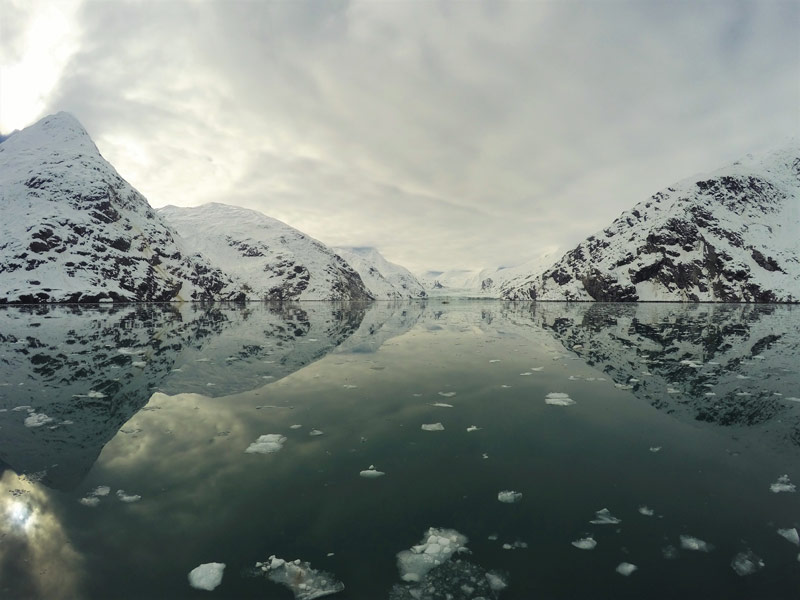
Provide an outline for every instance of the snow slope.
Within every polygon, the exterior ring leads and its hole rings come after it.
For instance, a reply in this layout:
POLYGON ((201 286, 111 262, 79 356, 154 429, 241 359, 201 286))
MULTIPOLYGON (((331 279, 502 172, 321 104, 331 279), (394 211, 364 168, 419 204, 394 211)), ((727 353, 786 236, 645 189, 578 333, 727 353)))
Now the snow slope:
POLYGON ((389 262, 374 247, 333 247, 334 251, 347 261, 360 275, 362 280, 375 299, 389 299, 422 298, 426 296, 426 292, 418 280, 406 269, 399 265, 389 262))
POLYGON ((759 157, 752 156, 709 174, 687 179, 658 193, 624 213, 607 228, 583 242, 540 275, 534 273, 525 280, 512 282, 503 288, 502 297, 510 299, 601 301, 701 301, 736 302, 800 302, 800 143, 795 141, 759 157))
POLYGON ((344 301, 373 299, 356 271, 334 252, 319 242, 282 222, 252 210, 218 203, 211 203, 191 208, 168 206, 157 210, 158 215, 177 231, 190 247, 207 257, 215 267, 230 275, 241 284, 248 298, 254 300, 321 300, 344 301))
POLYGON ((234 300, 242 297, 241 292, 229 277, 186 248, 182 241, 157 217, 143 196, 127 183, 101 155, 87 133, 74 117, 62 111, 12 135, 0 145, 0 257, 0 303, 203 300, 208 299, 234 300))

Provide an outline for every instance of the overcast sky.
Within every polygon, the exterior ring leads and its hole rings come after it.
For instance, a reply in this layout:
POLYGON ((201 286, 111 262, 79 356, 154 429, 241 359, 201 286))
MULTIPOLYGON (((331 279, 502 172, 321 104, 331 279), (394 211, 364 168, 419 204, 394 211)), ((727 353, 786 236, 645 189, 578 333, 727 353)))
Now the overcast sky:
POLYGON ((754 2, 581 0, 535 1, 252 1, 0 0, 0 134, 25 126, 52 112, 68 110, 84 124, 105 157, 156 207, 171 204, 189 206, 215 201, 255 208, 332 245, 374 245, 389 259, 415 271, 517 264, 560 246, 563 251, 605 226, 622 211, 677 180, 781 143, 800 132, 800 2, 775 0, 754 2))

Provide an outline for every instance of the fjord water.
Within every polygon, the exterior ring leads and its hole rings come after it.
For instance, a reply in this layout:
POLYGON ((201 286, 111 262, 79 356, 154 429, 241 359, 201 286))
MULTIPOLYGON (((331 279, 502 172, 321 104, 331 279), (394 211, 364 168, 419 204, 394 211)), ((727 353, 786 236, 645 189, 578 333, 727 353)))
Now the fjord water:
POLYGON ((412 303, 336 304, 160 305, 3 307, 0 314, 0 594, 4 598, 294 598, 291 591, 265 578, 253 565, 272 556, 307 561, 343 582, 347 589, 332 598, 367 600, 409 598, 473 598, 469 577, 494 572, 508 583, 498 598, 791 598, 800 590, 799 547, 777 531, 800 527, 799 495, 775 485, 782 474, 800 484, 800 309, 790 306, 519 303, 432 300, 412 303), (454 529, 468 538, 466 553, 453 556, 435 578, 435 589, 401 581, 396 554, 420 543, 429 527, 454 529), (189 571, 209 562, 226 563, 221 585, 211 592, 189 586, 189 571), (731 561, 745 551, 754 553, 765 565, 750 575, 736 574, 731 561), (265 433, 286 437, 279 450, 265 454, 245 451, 265 433), (619 523, 591 524, 604 507, 619 523), (504 489, 523 494, 514 504, 497 501, 504 489), (372 465, 386 474, 376 479, 358 475, 372 465), (595 549, 578 549, 571 542, 592 537, 595 549), (638 567, 628 577, 616 572, 621 562, 638 567), (427 431, 421 425, 437 423, 444 429, 427 431))

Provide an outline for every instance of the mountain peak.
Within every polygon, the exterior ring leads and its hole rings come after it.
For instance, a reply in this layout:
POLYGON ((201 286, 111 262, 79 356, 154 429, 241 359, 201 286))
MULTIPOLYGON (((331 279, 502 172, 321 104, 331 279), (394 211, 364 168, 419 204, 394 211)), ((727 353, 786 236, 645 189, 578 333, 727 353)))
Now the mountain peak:
POLYGON ((86 130, 77 118, 67 112, 62 111, 45 117, 33 124, 9 136, 0 147, 1 151, 9 152, 23 150, 34 152, 43 155, 52 155, 63 152, 69 152, 73 154, 99 154, 97 148, 86 130))

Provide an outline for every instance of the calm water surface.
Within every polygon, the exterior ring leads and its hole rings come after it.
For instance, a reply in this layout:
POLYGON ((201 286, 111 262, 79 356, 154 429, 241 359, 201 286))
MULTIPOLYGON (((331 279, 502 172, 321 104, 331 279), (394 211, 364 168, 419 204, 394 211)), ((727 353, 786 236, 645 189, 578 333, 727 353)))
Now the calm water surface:
POLYGON ((784 599, 800 597, 800 562, 791 531, 800 525, 799 494, 789 491, 800 476, 800 309, 785 306, 522 304, 434 300, 419 303, 346 306, 330 304, 219 306, 22 307, 0 309, 0 598, 295 598, 293 592, 254 567, 271 556, 304 561, 346 585, 334 598, 363 600, 417 598, 573 599, 664 598, 784 599), (432 526, 468 537, 465 548, 414 582, 403 582, 396 554, 420 543, 432 526), (200 564, 226 563, 221 584, 211 592, 191 587, 187 575, 200 564), (277 452, 245 452, 262 434, 285 437, 277 452), (740 576, 731 565, 746 557, 756 572, 740 576), (591 524, 605 507, 619 523, 591 524), (503 591, 488 588, 487 572, 508 583, 503 591), (517 503, 498 502, 499 491, 521 492, 517 503), (371 465, 386 474, 376 479, 359 476, 371 465), (638 567, 628 577, 616 572, 622 562, 638 567), (594 549, 579 549, 571 543, 591 537, 594 549), (426 432, 421 425, 438 423, 444 430, 426 432))

